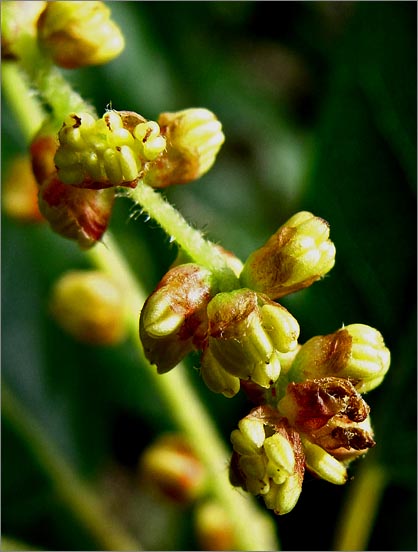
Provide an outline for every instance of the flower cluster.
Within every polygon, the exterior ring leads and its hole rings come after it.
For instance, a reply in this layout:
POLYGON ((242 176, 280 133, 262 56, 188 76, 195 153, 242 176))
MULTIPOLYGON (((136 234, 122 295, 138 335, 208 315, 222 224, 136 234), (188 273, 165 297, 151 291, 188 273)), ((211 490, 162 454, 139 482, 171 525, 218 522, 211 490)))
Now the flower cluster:
POLYGON ((39 186, 39 209, 56 232, 67 238, 76 240, 82 248, 90 247, 100 240, 109 224, 117 187, 136 187, 140 181, 157 188, 184 183, 198 178, 210 169, 224 140, 221 125, 212 112, 201 108, 191 108, 175 113, 161 113, 159 120, 165 121, 162 128, 156 121, 148 121, 136 112, 109 110, 99 119, 87 112, 70 113, 58 129, 53 121, 47 121, 32 141, 31 154, 33 171, 39 186))
MULTIPOLYGON (((305 210, 293 216, 261 247, 249 255, 245 263, 236 262, 237 288, 224 290, 211 271, 194 263, 175 264, 147 300, 140 315, 140 335, 146 355, 161 373, 173 368, 192 349, 201 353, 200 373, 205 384, 213 391, 232 398, 242 388, 257 405, 230 435, 234 451, 231 460, 231 483, 253 494, 262 496, 267 507, 280 515, 291 511, 298 501, 306 471, 331 483, 342 484, 347 481, 347 465, 375 445, 369 414, 371 410, 360 394, 371 390, 381 383, 389 367, 390 354, 379 331, 364 324, 351 324, 329 335, 313 337, 304 344, 299 344, 299 324, 292 314, 277 302, 278 298, 308 286, 328 273, 335 261, 335 248, 329 237, 329 223, 305 210)), ((231 254, 222 253, 231 264, 231 254)))

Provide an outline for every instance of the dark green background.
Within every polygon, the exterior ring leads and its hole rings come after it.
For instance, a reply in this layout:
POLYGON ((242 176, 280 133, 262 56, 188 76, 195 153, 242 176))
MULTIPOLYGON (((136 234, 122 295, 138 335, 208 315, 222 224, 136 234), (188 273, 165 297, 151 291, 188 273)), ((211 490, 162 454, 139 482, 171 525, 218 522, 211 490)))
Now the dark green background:
MULTIPOLYGON (((222 120, 226 141, 212 170, 199 181, 167 190, 166 195, 190 221, 205 230, 207 236, 243 258, 263 243, 294 211, 309 210, 329 221, 337 253, 336 266, 324 280, 282 301, 300 322, 302 342, 315 335, 331 332, 346 324, 361 322, 380 329, 392 354, 392 365, 383 385, 368 395, 378 446, 371 452, 386 469, 389 478, 371 535, 368 550, 416 550, 416 39, 416 2, 110 2, 112 13, 125 34, 127 46, 121 57, 104 66, 64 72, 76 89, 102 113, 110 101, 115 109, 134 110, 153 120, 160 112, 200 106, 210 108, 222 120)), ((60 330, 48 316, 47 299, 54 280, 67 269, 89 266, 75 245, 53 234, 46 226, 24 226, 2 216, 2 376, 83 478, 102 482, 115 476, 115 465, 133 473, 141 450, 171 423, 129 345, 98 349, 78 344, 60 330)), ((95 545, 54 495, 46 477, 8 420, 2 417, 2 531, 4 536, 17 537, 43 549, 70 550, 94 549, 95 545)), ((348 489, 309 480, 294 511, 275 520, 283 550, 332 550, 335 524, 348 489)), ((127 200, 119 200, 110 226, 137 273, 151 290, 171 263, 176 251, 155 223, 129 219, 130 206, 127 200)), ((153 534, 140 530, 144 545, 158 549, 197 549, 190 525, 191 511, 157 510, 153 534)), ((204 390, 198 376, 191 370, 197 389, 214 416, 225 439, 250 407, 243 396, 228 400, 204 390)), ((26 148, 5 104, 2 108, 2 166, 5 171, 14 153, 26 148)))

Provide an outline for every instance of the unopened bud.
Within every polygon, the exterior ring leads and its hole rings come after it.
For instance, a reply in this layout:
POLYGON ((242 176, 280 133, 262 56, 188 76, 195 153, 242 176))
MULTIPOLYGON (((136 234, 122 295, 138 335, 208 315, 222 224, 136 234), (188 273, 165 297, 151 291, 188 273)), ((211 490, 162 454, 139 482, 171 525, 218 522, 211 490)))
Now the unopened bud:
POLYGON ((38 203, 38 186, 33 173, 32 168, 31 159, 27 156, 20 156, 14 159, 8 170, 3 184, 2 205, 4 212, 10 217, 18 221, 32 223, 44 220, 39 210, 38 203))
POLYGON ((262 495, 267 508, 274 510, 276 514, 281 515, 290 511, 295 505, 300 495, 304 473, 304 458, 301 441, 299 435, 276 410, 266 405, 252 409, 249 415, 242 419, 239 424, 239 429, 232 431, 231 438, 234 450, 231 462, 230 475, 231 483, 255 495, 262 495))
POLYGON ((140 317, 140 337, 144 348, 145 354, 150 362, 156 365, 159 373, 167 372, 175 366, 184 356, 195 348, 200 348, 205 335, 207 326, 206 307, 212 296, 212 290, 213 280, 211 272, 202 266, 192 263, 187 263, 170 269, 144 304, 140 317))
POLYGON ((334 266, 335 258, 335 246, 329 239, 329 227, 326 221, 308 212, 302 211, 292 217, 260 248, 252 253, 245 262, 241 277, 242 284, 255 290, 266 294, 273 300, 306 287, 322 277, 334 266))
POLYGON ((294 474, 285 479, 285 481, 281 484, 272 486, 269 491, 263 497, 265 504, 267 508, 273 510, 276 515, 283 515, 289 513, 295 506, 301 493, 302 487, 299 474, 294 474))
POLYGON ((17 1, 11 0, 6 2, 1 2, 1 51, 2 59, 18 59, 20 54, 20 49, 25 47, 25 37, 35 37, 37 32, 37 22, 40 15, 47 5, 47 1, 17 1))
POLYGON ((144 182, 155 188, 163 188, 175 184, 184 184, 199 178, 207 172, 215 162, 216 156, 225 139, 222 130, 222 125, 211 111, 201 108, 191 108, 177 112, 160 114, 158 121, 161 128, 161 133, 167 141, 167 150, 156 158, 154 162, 147 164, 144 174, 144 182))
POLYGON ((323 336, 313 337, 302 346, 293 363, 291 374, 292 378, 299 381, 306 379, 333 376, 349 379, 360 393, 364 393, 373 389, 381 383, 389 368, 390 362, 390 351, 385 345, 383 338, 379 331, 369 326, 362 324, 353 324, 344 327, 336 332, 323 336))
POLYGON ((100 119, 96 119, 89 113, 73 113, 68 115, 59 132, 59 148, 55 156, 55 164, 58 170, 58 174, 62 182, 76 187, 95 189, 119 186, 135 187, 142 173, 144 165, 162 152, 165 147, 165 139, 161 136, 158 124, 153 121, 146 121, 138 114, 131 112, 110 110, 100 119))
POLYGON ((235 532, 231 521, 227 513, 221 505, 213 500, 208 499, 198 504, 195 509, 194 516, 194 523, 196 536, 200 550, 227 551, 236 549, 235 532))
POLYGON ((208 349, 210 353, 205 353, 204 357, 214 360, 228 372, 232 375, 244 380, 250 380, 265 388, 270 387, 278 378, 280 374, 280 359, 276 351, 280 350, 286 352, 297 347, 299 327, 296 321, 286 309, 249 289, 240 289, 230 292, 218 293, 209 303, 207 309, 209 329, 208 334, 208 349))
POLYGON ((200 373, 204 382, 209 389, 215 393, 220 393, 229 398, 234 396, 240 391, 240 381, 239 377, 230 374, 214 356, 208 347, 204 352, 201 359, 201 366, 200 373))
POLYGON ((197 499, 202 493, 205 487, 206 479, 206 470, 188 443, 181 435, 168 434, 160 437, 144 451, 140 459, 139 472, 141 479, 160 496, 178 505, 188 505, 197 499))
POLYGON ((79 189, 64 184, 55 176, 41 184, 39 192, 39 208, 42 214, 47 219, 53 231, 68 239, 75 240, 82 249, 90 248, 101 239, 109 224, 116 192, 112 189, 100 190, 79 189))
POLYGON ((94 345, 112 345, 120 343, 126 335, 126 328, 125 307, 123 294, 117 283, 105 274, 97 271, 71 271, 62 276, 55 284, 52 291, 50 302, 51 313, 56 321, 63 329, 77 340, 94 345))
POLYGON ((305 453, 306 465, 307 469, 318 477, 334 484, 341 485, 347 481, 347 469, 342 463, 333 456, 324 450, 322 447, 311 442, 306 438, 302 438, 303 448, 305 453))
POLYGON ((57 2, 48 2, 47 7, 40 18, 38 23, 40 43, 49 53, 56 64, 64 68, 72 69, 90 65, 98 65, 106 63, 117 57, 123 51, 125 44, 124 37, 116 23, 110 17, 110 10, 106 3, 99 1, 61 1, 57 2))

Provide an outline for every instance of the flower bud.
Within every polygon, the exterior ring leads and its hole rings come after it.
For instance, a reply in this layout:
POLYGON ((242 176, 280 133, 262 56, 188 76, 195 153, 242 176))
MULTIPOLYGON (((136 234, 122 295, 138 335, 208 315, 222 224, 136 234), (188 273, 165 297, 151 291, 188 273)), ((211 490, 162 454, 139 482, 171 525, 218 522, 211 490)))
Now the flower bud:
POLYGON ((342 463, 333 456, 324 450, 322 447, 311 442, 306 438, 302 438, 303 447, 305 454, 306 467, 309 471, 322 479, 334 484, 341 485, 347 481, 347 469, 342 463))
POLYGON ((59 132, 59 148, 55 156, 55 164, 58 170, 59 177, 63 183, 82 188, 99 189, 118 186, 135 187, 142 174, 143 167, 149 161, 155 158, 165 147, 165 139, 161 136, 158 124, 153 121, 146 121, 138 114, 131 112, 110 110, 100 119, 95 119, 90 113, 71 113, 65 120, 59 132))
POLYGON ((234 450, 231 462, 230 478, 232 483, 255 495, 262 495, 267 508, 274 510, 279 515, 287 513, 294 507, 300 495, 304 472, 304 458, 301 441, 298 433, 288 425, 287 421, 278 412, 267 405, 263 405, 252 410, 249 415, 242 419, 239 423, 239 428, 231 433, 231 440, 234 450))
POLYGON ((100 240, 108 227, 115 197, 114 189, 98 190, 79 189, 63 184, 55 175, 41 185, 39 191, 39 210, 48 221, 53 231, 68 239, 75 240, 82 249, 90 248, 100 240))
POLYGON ((209 389, 215 393, 220 393, 229 398, 234 396, 240 391, 240 381, 239 377, 233 375, 226 371, 213 355, 209 348, 204 351, 201 360, 200 374, 204 382, 209 389))
POLYGON ((375 446, 373 431, 371 427, 369 416, 359 422, 353 422, 346 416, 339 414, 332 418, 323 426, 310 434, 310 439, 336 458, 347 463, 359 456, 363 455, 371 448, 375 446))
POLYGON ((154 162, 147 164, 144 174, 144 182, 155 188, 164 188, 174 184, 184 184, 199 178, 207 172, 213 165, 217 154, 224 141, 224 135, 222 131, 222 125, 211 111, 201 108, 192 108, 177 112, 160 114, 158 121, 161 128, 161 133, 167 140, 167 150, 156 158, 154 162))
POLYGON ((117 283, 105 274, 97 271, 89 271, 72 271, 65 274, 56 282, 51 293, 50 304, 51 313, 58 324, 68 333, 76 339, 82 342, 94 345, 114 345, 119 343, 125 338, 126 332, 125 309, 123 294, 117 283))
POLYGON ((204 491, 206 480, 206 472, 204 467, 196 456, 188 443, 181 435, 173 434, 166 434, 159 438, 145 450, 140 459, 139 472, 141 479, 160 496, 178 505, 187 505, 195 501, 204 491))
POLYGON ((180 362, 183 357, 195 348, 200 348, 206 333, 207 322, 206 313, 206 307, 212 296, 213 277, 210 271, 199 265, 192 263, 187 263, 170 269, 144 304, 140 317, 140 336, 146 356, 151 363, 156 364, 159 373, 167 372, 180 362))
POLYGON ((298 381, 313 378, 322 378, 328 376, 335 376, 349 379, 360 393, 368 392, 380 384, 389 368, 390 362, 390 351, 386 348, 382 335, 372 327, 362 324, 353 324, 344 327, 336 332, 323 336, 313 337, 302 346, 293 363, 291 374, 293 378, 298 381))
POLYGON ((309 458, 308 466, 314 473, 323 477, 321 470, 323 468, 324 478, 338 484, 343 483, 344 474, 342 469, 325 455, 314 447, 309 447, 312 443, 319 446, 326 452, 339 460, 350 460, 364 453, 375 444, 368 416, 371 410, 348 379, 328 377, 299 383, 291 382, 287 387, 286 394, 279 402, 277 407, 279 412, 288 420, 289 424, 306 437, 309 441, 307 445, 312 454, 309 458), (328 467, 330 471, 327 476, 328 467))
POLYGON ((207 306, 208 324, 208 337, 207 346, 209 352, 205 351, 202 361, 204 374, 210 370, 209 364, 222 366, 224 370, 232 375, 244 380, 250 380, 263 387, 267 388, 275 382, 280 374, 280 361, 277 351, 285 352, 296 348, 299 331, 299 327, 296 321, 285 308, 277 304, 249 289, 239 289, 231 292, 217 293, 207 306))
POLYGON ((366 419, 369 413, 370 409, 350 381, 342 378, 329 377, 313 380, 309 380, 299 383, 292 382, 288 384, 285 395, 278 404, 278 409, 282 415, 286 417, 291 425, 299 431, 309 434, 322 427, 332 418, 336 415, 344 415, 352 422, 360 422, 366 419))
POLYGON ((335 260, 335 246, 329 239, 329 227, 326 221, 308 212, 302 211, 292 217, 260 248, 252 253, 245 262, 241 277, 241 281, 243 285, 267 295, 273 300, 306 287, 322 277, 333 267, 335 260))
POLYGON ((10 217, 18 221, 31 223, 35 222, 39 222, 44 220, 39 210, 38 203, 38 187, 32 170, 31 159, 27 156, 21 156, 15 158, 9 168, 4 181, 3 186, 2 204, 4 212, 10 217))
POLYGON ((234 529, 227 513, 219 503, 211 499, 208 499, 197 504, 194 513, 194 523, 196 536, 200 550, 226 551, 236 549, 234 529))
POLYGON ((6 2, 1 2, 1 51, 2 59, 18 59, 20 48, 25 47, 25 37, 35 37, 37 32, 37 22, 40 15, 47 5, 47 1, 17 1, 11 0, 6 2))
POLYGON ((124 38, 119 28, 110 18, 110 8, 102 1, 60 1, 58 2, 48 2, 47 7, 41 15, 38 24, 40 44, 47 50, 55 63, 63 68, 72 69, 90 65, 98 65, 106 63, 114 59, 123 51, 125 44, 124 38))

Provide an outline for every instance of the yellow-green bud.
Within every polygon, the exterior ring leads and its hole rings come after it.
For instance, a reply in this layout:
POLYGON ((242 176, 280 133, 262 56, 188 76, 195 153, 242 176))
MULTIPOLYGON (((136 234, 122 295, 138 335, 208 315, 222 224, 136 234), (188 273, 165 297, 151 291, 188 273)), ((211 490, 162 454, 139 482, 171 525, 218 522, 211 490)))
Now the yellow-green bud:
MULTIPOLYGON (((278 378, 280 374, 280 361, 277 351, 287 352, 296 348, 299 331, 298 323, 285 308, 275 303, 268 298, 248 289, 240 289, 230 292, 217 293, 207 306, 208 323, 209 327, 207 344, 209 353, 205 353, 204 360, 209 359, 213 364, 213 359, 232 375, 244 380, 250 380, 265 388, 270 387, 278 378)), ((204 370, 209 370, 207 361, 204 370)))
POLYGON ((212 112, 203 108, 191 108, 177 112, 160 114, 158 121, 161 131, 167 142, 167 148, 165 152, 155 159, 154 163, 148 163, 144 172, 144 182, 155 188, 163 188, 175 184, 183 184, 198 179, 208 171, 214 163, 218 152, 224 141, 224 137, 221 124, 212 112))
POLYGON ((240 379, 226 371, 213 355, 210 349, 206 349, 203 354, 201 360, 201 366, 200 373, 204 382, 209 389, 216 393, 220 393, 229 398, 234 396, 240 391, 240 379))
POLYGON ((98 65, 106 63, 114 59, 123 51, 125 44, 124 37, 116 23, 110 17, 110 10, 106 3, 99 1, 57 1, 48 3, 38 22, 39 36, 40 43, 48 52, 56 64, 64 68, 72 69, 90 65, 98 65))
POLYGON ((56 282, 51 293, 50 306, 53 317, 62 328, 77 340, 94 345, 112 345, 120 343, 125 337, 127 329, 126 324, 125 304, 122 291, 117 283, 105 274, 97 271, 89 271, 72 271, 65 274, 56 282))
POLYGON ((203 502, 199 502, 194 509, 194 524, 196 536, 200 550, 215 551, 228 551, 236 549, 236 545, 235 532, 230 517, 223 507, 217 502, 211 499, 208 499, 203 502))
POLYGON ((342 463, 333 456, 327 452, 321 447, 311 442, 306 438, 302 437, 303 448, 305 453, 306 468, 311 472, 322 479, 334 484, 341 485, 347 481, 347 469, 342 463))
POLYGON ((373 389, 381 383, 389 368, 390 362, 390 351, 385 345, 383 338, 379 331, 369 326, 362 324, 351 324, 331 334, 313 337, 302 346, 293 363, 290 377, 298 381, 314 378, 320 378, 328 376, 335 376, 349 379, 360 393, 364 393, 373 389))
POLYGON ((292 217, 267 241, 265 245, 253 252, 246 261, 241 275, 241 281, 244 286, 266 294, 273 300, 306 287, 322 277, 335 265, 335 246, 329 239, 329 227, 326 221, 303 210, 292 217))
POLYGON ((150 362, 156 365, 159 373, 169 372, 187 354, 194 349, 201 349, 206 335, 207 327, 206 307, 212 296, 213 277, 210 271, 203 267, 194 263, 187 263, 170 269, 144 304, 140 317, 140 336, 144 349, 145 354, 150 362))
POLYGON ((160 154, 165 149, 165 139, 160 134, 158 123, 151 121, 146 121, 139 115, 133 112, 118 112, 110 109, 101 119, 96 119, 89 113, 73 113, 67 116, 59 132, 59 148, 55 156, 55 163, 58 170, 58 174, 62 182, 76 187, 96 189, 118 186, 135 187, 142 174, 145 164, 160 154))
POLYGON ((301 493, 302 487, 299 475, 297 474, 293 474, 285 479, 285 480, 282 484, 271 486, 268 492, 263 497, 265 504, 267 508, 273 510, 276 515, 283 515, 289 513, 295 506, 301 493))
POLYGON ((140 459, 139 466, 140 479, 159 496, 169 501, 181 506, 189 505, 199 498, 204 491, 206 482, 206 470, 194 453, 187 440, 180 435, 174 434, 165 434, 160 437, 145 450, 140 459))
POLYGON ((18 1, 11 0, 1 3, 1 53, 2 59, 18 59, 21 54, 21 50, 28 46, 26 39, 36 37, 37 31, 37 22, 40 15, 45 8, 48 2, 44 1, 18 1))
POLYGON ((262 495, 267 507, 279 515, 289 512, 295 505, 300 495, 304 472, 304 458, 301 441, 299 435, 276 410, 265 405, 254 409, 244 418, 239 423, 239 428, 231 433, 231 441, 233 445, 234 451, 231 461, 230 478, 232 483, 255 495, 262 495))

